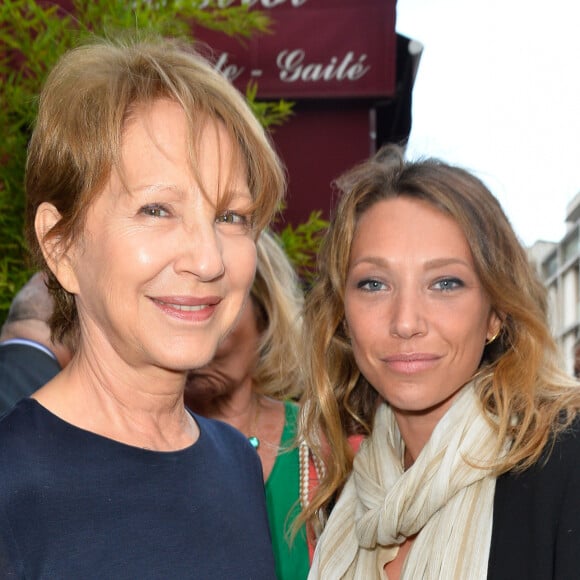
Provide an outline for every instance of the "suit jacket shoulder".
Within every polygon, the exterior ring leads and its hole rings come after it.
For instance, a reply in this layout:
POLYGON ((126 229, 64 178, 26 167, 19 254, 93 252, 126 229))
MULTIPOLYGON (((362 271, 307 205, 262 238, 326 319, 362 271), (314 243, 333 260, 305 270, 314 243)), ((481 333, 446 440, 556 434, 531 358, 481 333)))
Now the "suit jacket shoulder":
POLYGON ((499 477, 496 485, 488 578, 495 580, 522 578, 529 580, 571 580, 580 578, 580 417, 577 417, 570 427, 558 436, 553 445, 548 445, 541 462, 521 473, 509 472, 499 477))
POLYGON ((32 345, 22 344, 0 344, 0 416, 22 398, 29 396, 39 388, 54 377, 61 369, 59 363, 48 354, 32 345))

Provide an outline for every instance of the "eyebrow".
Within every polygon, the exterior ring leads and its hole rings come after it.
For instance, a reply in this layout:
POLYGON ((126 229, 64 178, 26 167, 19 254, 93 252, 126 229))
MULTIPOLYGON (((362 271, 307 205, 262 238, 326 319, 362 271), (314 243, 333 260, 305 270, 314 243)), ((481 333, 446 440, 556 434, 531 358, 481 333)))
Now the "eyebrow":
POLYGON ((231 191, 229 195, 230 195, 232 200, 241 199, 245 199, 250 198, 248 199, 253 200, 252 193, 249 189, 245 190, 241 190, 238 189, 231 191))
MULTIPOLYGON (((155 183, 153 184, 141 184, 128 189, 129 193, 142 193, 149 196, 154 196, 161 192, 171 192, 184 197, 188 192, 184 190, 179 186, 167 183, 155 183)), ((230 201, 239 200, 248 200, 253 201, 252 193, 249 189, 238 189, 232 190, 227 190, 223 192, 221 197, 230 201)))
POLYGON ((147 195, 154 195, 162 191, 169 191, 177 193, 183 193, 180 188, 172 184, 164 183, 155 183, 149 184, 145 183, 143 184, 139 184, 136 186, 129 189, 129 193, 143 193, 147 195))
MULTIPOLYGON (((424 265, 427 270, 434 269, 451 265, 460 265, 468 268, 473 269, 473 265, 470 263, 460 258, 452 257, 444 257, 440 258, 436 258, 426 261, 424 265)), ((389 260, 379 256, 370 256, 366 256, 358 260, 352 264, 352 267, 365 263, 381 267, 388 267, 391 265, 389 260)))

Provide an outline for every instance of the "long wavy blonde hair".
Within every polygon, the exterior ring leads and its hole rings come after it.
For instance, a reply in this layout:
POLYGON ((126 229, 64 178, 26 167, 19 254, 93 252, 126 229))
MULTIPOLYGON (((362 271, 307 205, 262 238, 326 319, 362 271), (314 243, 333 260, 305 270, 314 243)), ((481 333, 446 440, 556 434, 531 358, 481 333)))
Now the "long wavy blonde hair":
POLYGON ((294 268, 276 235, 264 229, 257 242, 257 267, 255 279, 250 294, 255 306, 258 320, 258 328, 261 334, 258 358, 253 378, 257 391, 261 394, 280 400, 299 397, 303 391, 300 349, 302 330, 302 311, 304 296, 298 277, 294 268))
POLYGON ((486 347, 477 373, 481 401, 492 425, 496 426, 500 442, 509 437, 513 440, 509 453, 493 466, 498 475, 512 469, 523 470, 535 463, 555 432, 570 423, 580 405, 580 391, 576 381, 561 370, 559 353, 548 326, 546 290, 538 278, 499 203, 481 181, 463 169, 432 159, 410 162, 404 161, 400 149, 391 146, 381 150, 372 158, 343 175, 336 183, 342 195, 319 254, 317 281, 305 301, 305 390, 300 421, 302 434, 315 456, 326 469, 312 500, 302 514, 304 520, 323 521, 352 469, 353 454, 347 438, 356 433, 367 435, 371 433, 379 396, 358 370, 344 326, 344 293, 351 245, 360 216, 378 201, 402 196, 425 201, 456 220, 465 235, 473 255, 477 273, 495 311, 502 319, 501 332, 495 341, 486 347))

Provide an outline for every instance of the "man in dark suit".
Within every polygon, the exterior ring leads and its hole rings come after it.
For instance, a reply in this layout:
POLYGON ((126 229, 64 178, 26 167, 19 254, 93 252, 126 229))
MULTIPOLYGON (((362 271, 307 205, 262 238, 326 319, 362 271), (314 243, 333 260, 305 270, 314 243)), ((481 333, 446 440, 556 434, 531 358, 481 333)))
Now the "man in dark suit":
POLYGON ((7 318, 0 333, 0 415, 9 409, 19 400, 30 395, 57 374, 70 359, 71 353, 63 344, 56 344, 51 340, 48 322, 53 306, 52 301, 45 284, 43 275, 37 272, 16 295, 11 304, 7 318))

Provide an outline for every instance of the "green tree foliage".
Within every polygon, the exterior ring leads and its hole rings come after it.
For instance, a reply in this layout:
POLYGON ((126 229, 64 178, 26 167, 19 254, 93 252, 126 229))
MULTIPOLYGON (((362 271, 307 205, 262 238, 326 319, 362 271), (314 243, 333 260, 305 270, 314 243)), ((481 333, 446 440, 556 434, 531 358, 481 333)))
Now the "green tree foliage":
POLYGON ((274 102, 268 101, 259 101, 257 93, 258 91, 258 84, 254 81, 250 81, 246 89, 246 98, 254 113, 257 118, 265 128, 272 128, 275 126, 282 125, 292 114, 293 103, 282 100, 274 102))
POLYGON ((318 251, 322 238, 329 224, 326 220, 321 217, 321 211, 313 211, 306 222, 301 223, 296 226, 289 224, 282 229, 279 234, 282 245, 292 261, 303 284, 306 290, 310 287, 314 281, 316 273, 316 263, 318 251))
MULTIPOLYGON (((48 72, 62 54, 88 35, 110 36, 121 30, 150 31, 165 35, 191 38, 199 26, 224 32, 242 41, 257 33, 269 33, 269 19, 263 11, 249 10, 247 5, 220 8, 218 2, 205 0, 69 0, 68 11, 61 6, 40 0, 1 0, 0 5, 0 322, 4 319, 12 297, 31 275, 23 233, 24 205, 23 179, 27 144, 36 112, 37 96, 48 72)), ((257 99, 257 86, 251 83, 247 89, 248 102, 264 126, 269 127, 282 124, 291 114, 292 104, 282 100, 278 102, 263 102, 257 99)), ((298 239, 304 239, 310 245, 311 239, 298 227, 295 240, 290 231, 283 235, 290 253, 294 252, 301 267, 309 250, 301 249, 298 239)))

